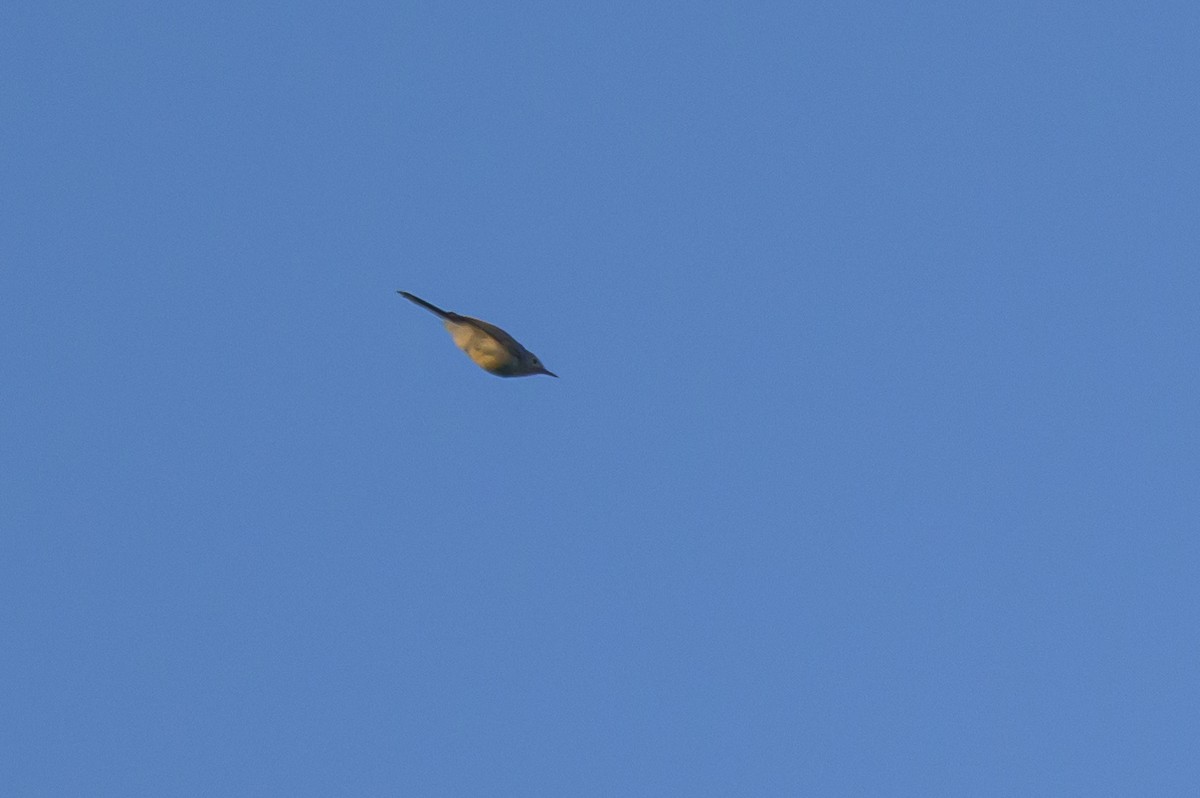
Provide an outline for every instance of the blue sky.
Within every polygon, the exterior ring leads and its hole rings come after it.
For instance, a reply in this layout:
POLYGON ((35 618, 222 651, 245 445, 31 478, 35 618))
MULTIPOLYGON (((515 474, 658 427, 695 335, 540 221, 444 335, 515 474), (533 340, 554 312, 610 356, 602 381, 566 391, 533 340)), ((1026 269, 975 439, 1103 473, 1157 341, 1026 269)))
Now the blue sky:
POLYGON ((1200 262, 1200 13, 1194 3, 309 3, 242 6, 94 2, 25 4, 2 12, 0 118, 0 619, 3 636, 0 791, 7 795, 1187 795, 1200 777, 1200 603, 1198 599, 1200 262), (430 315, 397 297, 397 288, 505 327, 562 377, 501 380, 474 368, 430 315))

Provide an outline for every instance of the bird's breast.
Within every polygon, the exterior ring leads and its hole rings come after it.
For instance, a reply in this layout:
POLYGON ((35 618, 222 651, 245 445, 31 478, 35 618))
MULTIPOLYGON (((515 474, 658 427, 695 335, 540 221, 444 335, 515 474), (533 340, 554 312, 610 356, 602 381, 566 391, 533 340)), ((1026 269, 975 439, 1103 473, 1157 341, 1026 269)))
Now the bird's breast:
POLYGON ((517 361, 517 357, 499 341, 473 325, 446 320, 445 325, 456 345, 461 349, 480 367, 490 372, 503 375, 511 371, 517 361))

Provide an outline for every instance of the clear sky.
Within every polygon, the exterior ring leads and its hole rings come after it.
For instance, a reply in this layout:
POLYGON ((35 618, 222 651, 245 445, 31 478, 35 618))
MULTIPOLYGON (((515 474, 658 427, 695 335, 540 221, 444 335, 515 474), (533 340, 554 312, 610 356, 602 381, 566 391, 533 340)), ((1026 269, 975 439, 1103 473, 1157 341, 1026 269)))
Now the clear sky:
POLYGON ((1195 2, 681 3, 99 3, 11 3, 0 15, 0 794, 16 796, 409 795, 413 796, 1183 795, 1200 782, 1200 320, 1200 7, 1195 2), (429 314, 398 297, 397 288, 506 328, 562 377, 502 380, 475 368, 429 314))

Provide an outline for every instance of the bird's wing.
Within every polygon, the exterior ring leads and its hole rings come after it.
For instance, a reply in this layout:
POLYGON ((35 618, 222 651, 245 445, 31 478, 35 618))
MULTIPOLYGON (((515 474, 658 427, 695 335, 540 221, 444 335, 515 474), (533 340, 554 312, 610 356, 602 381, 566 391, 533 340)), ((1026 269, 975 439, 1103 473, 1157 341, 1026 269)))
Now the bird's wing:
POLYGON ((467 323, 481 330, 497 340, 502 345, 511 350, 517 352, 523 351, 524 347, 516 341, 513 337, 503 330, 487 322, 470 317, 456 315, 455 320, 461 323, 467 323))

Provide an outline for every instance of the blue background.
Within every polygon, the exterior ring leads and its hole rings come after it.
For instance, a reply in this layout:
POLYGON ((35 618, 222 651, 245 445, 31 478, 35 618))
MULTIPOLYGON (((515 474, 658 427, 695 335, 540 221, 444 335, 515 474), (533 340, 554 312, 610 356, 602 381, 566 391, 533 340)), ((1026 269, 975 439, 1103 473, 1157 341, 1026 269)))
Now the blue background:
POLYGON ((6 795, 1191 795, 1200 776, 1200 454, 1200 102, 1200 8, 1194 3, 1005 3, 971 3, 135 3, 14 3, 2 12, 0 135, 0 621, 0 790, 6 795), (473 367, 431 316, 397 296, 397 288, 507 328, 563 379, 500 380, 473 367))

